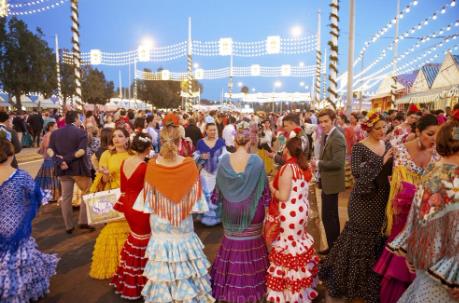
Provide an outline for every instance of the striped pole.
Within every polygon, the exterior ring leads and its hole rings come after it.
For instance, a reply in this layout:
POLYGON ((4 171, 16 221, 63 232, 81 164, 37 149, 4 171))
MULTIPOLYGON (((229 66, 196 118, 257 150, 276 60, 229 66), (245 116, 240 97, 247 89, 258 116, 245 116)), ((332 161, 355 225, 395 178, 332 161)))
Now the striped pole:
POLYGON ((193 72, 192 67, 193 69, 192 52, 192 46, 191 25, 191 17, 189 17, 188 20, 188 40, 187 61, 187 68, 188 72, 187 76, 188 90, 188 98, 185 105, 185 109, 188 111, 192 109, 193 91, 192 85, 193 83, 193 72))
POLYGON ((79 23, 78 0, 71 0, 71 11, 72 27, 71 26, 72 33, 72 49, 74 66, 75 84, 75 91, 72 100, 72 105, 78 107, 83 108, 82 96, 81 89, 81 57, 79 39, 80 35, 79 28, 79 23))
POLYGON ((328 50, 324 49, 323 63, 322 68, 323 66, 322 75, 322 93, 321 100, 323 100, 326 98, 327 84, 326 77, 327 79, 327 51, 328 50))
POLYGON ((137 100, 137 62, 138 61, 134 60, 134 80, 133 97, 136 102, 137 100))
POLYGON ((55 34, 55 50, 56 64, 56 68, 57 88, 57 93, 59 102, 61 102, 62 108, 64 111, 65 102, 62 98, 61 75, 60 72, 60 62, 59 53, 58 36, 59 35, 55 34))
POLYGON ((321 58, 322 60, 321 45, 321 14, 320 9, 317 14, 317 34, 316 41, 316 70, 315 75, 314 96, 314 100, 316 104, 319 104, 320 100, 321 80, 321 58))
POLYGON ((338 96, 337 90, 338 60, 338 48, 339 28, 338 24, 339 20, 339 0, 331 0, 330 7, 331 8, 330 15, 330 30, 331 36, 330 40, 328 44, 330 48, 330 54, 329 58, 330 62, 329 69, 329 86, 328 90, 329 94, 327 101, 336 109, 336 103, 338 96))

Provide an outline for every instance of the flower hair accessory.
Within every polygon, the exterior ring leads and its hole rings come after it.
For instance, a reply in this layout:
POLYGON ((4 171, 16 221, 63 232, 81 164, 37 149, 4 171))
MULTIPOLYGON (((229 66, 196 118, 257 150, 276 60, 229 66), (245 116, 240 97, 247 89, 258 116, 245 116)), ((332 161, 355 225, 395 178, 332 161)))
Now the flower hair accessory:
POLYGON ((147 143, 151 143, 151 140, 147 137, 143 137, 139 136, 138 139, 143 142, 147 143))
POLYGON ((246 121, 242 121, 238 123, 236 127, 237 127, 237 129, 238 133, 244 137, 249 138, 250 136, 250 124, 246 121))
POLYGON ((162 122, 164 126, 179 126, 179 118, 174 113, 170 112, 164 118, 162 122))
POLYGON ((374 127, 377 122, 381 120, 381 115, 377 112, 369 112, 362 123, 361 124, 361 128, 366 131, 367 131, 373 127, 374 127))

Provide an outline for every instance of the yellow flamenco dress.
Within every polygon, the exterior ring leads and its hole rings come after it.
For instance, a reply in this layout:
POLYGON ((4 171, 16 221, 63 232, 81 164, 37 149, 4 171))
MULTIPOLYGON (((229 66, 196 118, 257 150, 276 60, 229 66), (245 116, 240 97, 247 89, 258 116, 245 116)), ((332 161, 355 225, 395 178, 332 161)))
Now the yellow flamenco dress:
MULTIPOLYGON (((126 220, 122 220, 108 223, 104 226, 96 240, 95 246, 93 252, 89 275, 92 279, 111 279, 116 270, 119 262, 119 255, 130 231, 129 225, 126 220)), ((90 191, 95 192, 112 189, 120 187, 120 171, 122 162, 130 156, 128 152, 113 153, 110 151, 105 151, 102 155, 99 163, 99 167, 107 167, 113 179, 110 183, 103 182, 102 175, 98 173, 91 187, 90 191)))

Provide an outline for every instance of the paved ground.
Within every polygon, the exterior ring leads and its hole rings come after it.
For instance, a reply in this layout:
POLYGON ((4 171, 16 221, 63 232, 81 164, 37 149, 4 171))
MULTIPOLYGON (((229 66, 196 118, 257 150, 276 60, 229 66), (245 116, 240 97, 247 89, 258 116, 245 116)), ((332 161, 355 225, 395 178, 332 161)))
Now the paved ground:
MULTIPOLYGON (((36 239, 40 249, 49 253, 57 253, 61 259, 58 266, 57 275, 53 277, 49 295, 38 302, 43 303, 54 303, 58 302, 73 303, 103 303, 128 302, 115 295, 107 280, 101 281, 91 279, 88 275, 93 246, 101 227, 94 232, 90 233, 77 230, 73 235, 66 235, 59 207, 55 204, 50 204, 41 208, 33 225, 33 235, 36 239)), ((220 226, 212 228, 204 227, 197 223, 195 227, 197 233, 205 245, 205 252, 209 259, 213 260, 219 247, 222 235, 222 230, 220 226)), ((36 159, 35 149, 26 149, 18 155, 20 167, 35 176, 42 162, 36 159)), ((347 217, 346 210, 348 191, 340 197, 340 217, 343 225, 347 217)), ((320 298, 315 302, 323 302, 320 298)), ((74 213, 76 219, 77 211, 74 213)))

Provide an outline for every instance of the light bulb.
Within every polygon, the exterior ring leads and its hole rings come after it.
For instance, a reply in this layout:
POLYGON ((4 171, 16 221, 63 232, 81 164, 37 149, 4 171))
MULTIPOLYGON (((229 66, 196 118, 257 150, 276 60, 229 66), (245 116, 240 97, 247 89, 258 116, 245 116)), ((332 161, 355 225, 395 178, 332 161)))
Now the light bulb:
POLYGON ((450 4, 451 7, 455 7, 456 6, 456 2, 457 1, 453 0, 450 4))
POLYGON ((432 17, 433 20, 436 20, 437 19, 437 15, 435 13, 432 17))
POLYGON ((415 7, 418 3, 419 2, 415 0, 414 2, 413 0, 413 4, 415 7))

